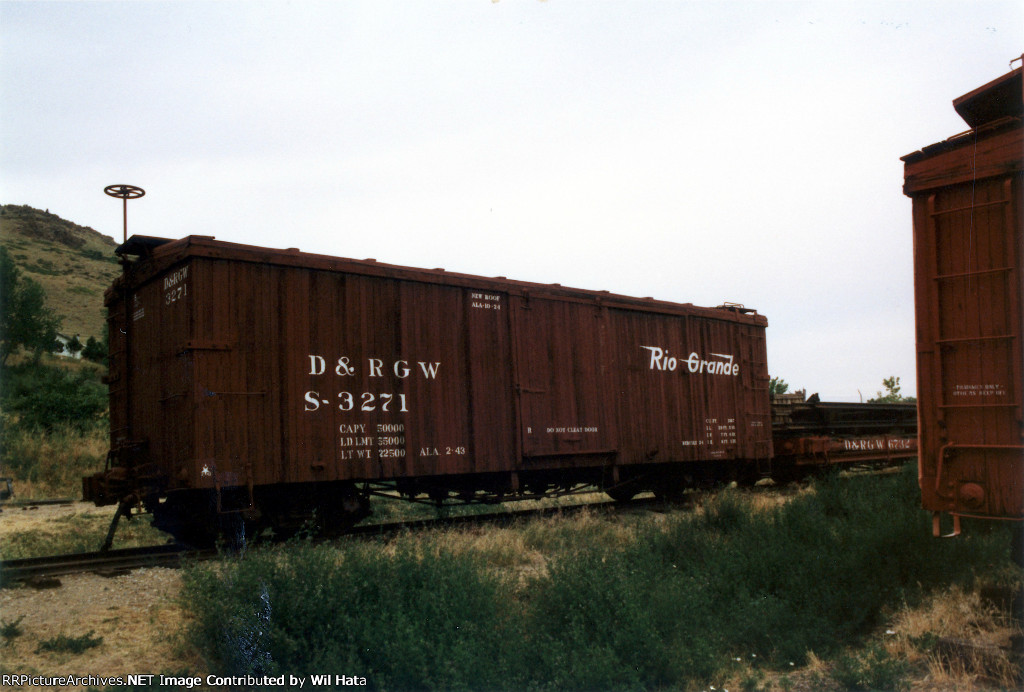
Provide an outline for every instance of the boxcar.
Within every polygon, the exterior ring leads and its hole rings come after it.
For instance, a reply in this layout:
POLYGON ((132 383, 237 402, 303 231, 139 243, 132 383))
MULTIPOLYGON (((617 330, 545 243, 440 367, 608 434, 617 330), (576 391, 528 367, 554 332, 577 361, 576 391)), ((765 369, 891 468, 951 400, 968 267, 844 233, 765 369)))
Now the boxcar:
POLYGON ((706 308, 569 288, 427 270, 226 243, 195 236, 173 241, 135 236, 119 249, 124 271, 108 294, 111 449, 106 470, 84 480, 84 496, 98 503, 145 504, 159 527, 177 534, 199 533, 228 517, 288 532, 314 511, 324 523, 343 523, 365 512, 367 493, 387 489, 410 498, 496 500, 537 495, 579 484, 592 484, 619 498, 644 490, 673 491, 709 478, 753 472, 772 457, 764 317, 738 305, 706 308))
POLYGON ((1021 520, 1024 516, 1024 414, 1022 410, 1022 298, 1024 291, 1022 224, 1022 163, 1024 157, 1022 72, 1019 68, 952 102, 971 130, 903 157, 905 164, 904 191, 913 201, 917 366, 919 402, 919 475, 923 507, 934 512, 935 534, 940 534, 940 512, 954 516, 954 534, 959 532, 961 516, 1021 520))

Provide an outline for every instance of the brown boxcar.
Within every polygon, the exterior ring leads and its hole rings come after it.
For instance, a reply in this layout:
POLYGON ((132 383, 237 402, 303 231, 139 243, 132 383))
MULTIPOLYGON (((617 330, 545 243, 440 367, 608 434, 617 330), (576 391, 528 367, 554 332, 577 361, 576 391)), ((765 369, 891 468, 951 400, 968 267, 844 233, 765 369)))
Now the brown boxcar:
POLYGON ((232 244, 195 236, 173 241, 133 236, 120 250, 125 272, 105 297, 109 315, 111 448, 107 471, 85 480, 85 497, 100 503, 145 503, 160 527, 183 535, 230 515, 287 530, 315 508, 321 519, 352 517, 365 509, 366 493, 386 482, 406 497, 501 499, 588 483, 625 498, 641 490, 673 490, 709 477, 752 470, 772 457, 764 317, 738 306, 706 308, 562 287, 480 277, 232 244))
POLYGON ((919 475, 923 507, 934 512, 934 529, 938 536, 941 513, 948 512, 954 516, 954 533, 959 532, 959 517, 966 516, 1021 520, 1024 516, 1024 414, 1022 410, 1022 297, 1024 293, 1022 222, 1022 162, 1024 158, 1022 72, 1019 68, 952 102, 971 130, 906 156, 904 192, 913 199, 917 364, 919 404, 919 475))

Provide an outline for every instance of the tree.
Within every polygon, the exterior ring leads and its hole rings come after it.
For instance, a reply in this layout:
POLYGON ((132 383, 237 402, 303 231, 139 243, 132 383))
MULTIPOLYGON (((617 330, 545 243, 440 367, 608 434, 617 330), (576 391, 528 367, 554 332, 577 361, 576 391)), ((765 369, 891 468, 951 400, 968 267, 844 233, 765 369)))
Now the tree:
POLYGON ((45 305, 45 294, 42 287, 32 279, 23 277, 5 249, 0 246, 0 364, 5 364, 9 355, 22 347, 41 352, 52 348, 61 320, 45 305))
POLYGON ((66 347, 69 353, 73 356, 77 354, 83 350, 84 346, 80 340, 79 335, 74 335, 68 342, 66 347))
POLYGON ((769 395, 773 397, 787 392, 790 386, 783 380, 777 377, 773 377, 770 379, 769 390, 769 395))
POLYGON ((916 398, 912 397, 905 397, 900 394, 900 378, 896 376, 883 379, 883 386, 887 392, 884 395, 879 391, 876 398, 869 399, 867 403, 876 403, 880 404, 891 403, 916 403, 916 398))
POLYGON ((105 344, 96 340, 94 336, 90 336, 87 341, 82 353, 83 358, 98 363, 104 363, 107 353, 107 349, 105 344))

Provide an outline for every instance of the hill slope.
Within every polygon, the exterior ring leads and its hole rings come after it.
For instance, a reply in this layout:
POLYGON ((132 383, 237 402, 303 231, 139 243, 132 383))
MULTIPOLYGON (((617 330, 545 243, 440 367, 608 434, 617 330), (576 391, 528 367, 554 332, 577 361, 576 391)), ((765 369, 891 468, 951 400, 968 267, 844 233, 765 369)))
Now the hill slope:
POLYGON ((91 336, 101 339, 105 318, 102 295, 120 272, 114 251, 118 243, 91 228, 75 224, 48 212, 21 205, 0 205, 0 242, 26 277, 36 281, 45 289, 48 307, 63 318, 60 332, 70 336, 78 334, 83 343, 91 336))

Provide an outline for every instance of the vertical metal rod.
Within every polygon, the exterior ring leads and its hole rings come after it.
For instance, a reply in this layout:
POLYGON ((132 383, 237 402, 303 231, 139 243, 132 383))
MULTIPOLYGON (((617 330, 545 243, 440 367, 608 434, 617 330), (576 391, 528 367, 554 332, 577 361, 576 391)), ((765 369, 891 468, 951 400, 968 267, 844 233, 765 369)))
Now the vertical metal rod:
POLYGON ((125 185, 110 185, 105 188, 103 192, 112 197, 123 199, 123 230, 124 238, 123 242, 127 243, 127 201, 130 199, 136 199, 145 195, 145 191, 141 188, 131 185, 125 185))

